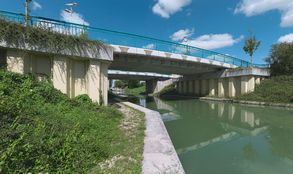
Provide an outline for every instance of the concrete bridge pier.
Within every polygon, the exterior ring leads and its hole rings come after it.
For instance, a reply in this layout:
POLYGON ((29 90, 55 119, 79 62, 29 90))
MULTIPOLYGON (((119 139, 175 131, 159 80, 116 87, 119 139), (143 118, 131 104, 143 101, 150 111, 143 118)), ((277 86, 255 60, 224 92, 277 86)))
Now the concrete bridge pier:
POLYGON ((199 75, 192 76, 188 76, 181 78, 177 85, 178 87, 179 94, 187 95, 204 96, 208 96, 227 97, 231 98, 239 96, 243 94, 249 93, 255 91, 255 86, 260 84, 262 79, 269 76, 269 73, 267 69, 249 68, 248 69, 236 70, 226 70, 222 72, 210 73, 199 75), (192 92, 189 90, 191 88, 192 92))
POLYGON ((111 54, 112 49, 108 50, 110 54, 100 55, 102 58, 93 57, 89 55, 84 55, 83 57, 79 57, 74 55, 61 55, 45 52, 40 52, 25 50, 12 49, 6 48, 8 49, 3 49, 5 52, 5 56, 2 56, 1 60, 5 60, 6 67, 8 71, 14 72, 22 74, 31 73, 35 75, 39 80, 50 78, 55 88, 66 94, 70 97, 75 97, 79 95, 86 94, 95 102, 102 104, 107 105, 108 101, 108 89, 109 85, 108 80, 108 75, 107 73, 109 64, 112 59, 113 53, 111 54))

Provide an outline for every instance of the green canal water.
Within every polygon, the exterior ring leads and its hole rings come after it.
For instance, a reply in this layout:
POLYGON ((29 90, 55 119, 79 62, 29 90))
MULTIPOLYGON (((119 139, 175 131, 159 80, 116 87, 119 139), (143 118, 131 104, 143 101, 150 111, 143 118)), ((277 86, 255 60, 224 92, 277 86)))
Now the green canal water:
POLYGON ((162 100, 151 98, 142 98, 135 102, 153 110, 159 111, 185 170, 187 174, 293 174, 293 110, 278 108, 251 106, 227 103, 193 100, 162 100))

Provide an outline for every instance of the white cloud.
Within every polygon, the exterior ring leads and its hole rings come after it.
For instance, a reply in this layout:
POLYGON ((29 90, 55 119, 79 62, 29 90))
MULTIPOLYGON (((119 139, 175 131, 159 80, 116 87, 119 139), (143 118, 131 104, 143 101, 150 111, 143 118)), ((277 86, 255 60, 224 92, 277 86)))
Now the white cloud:
POLYGON ((37 10, 42 9, 42 7, 38 2, 34 1, 32 3, 32 8, 33 10, 37 10))
POLYGON ((177 12, 182 10, 182 8, 188 5, 193 1, 191 0, 157 0, 157 2, 153 7, 152 9, 154 13, 159 15, 164 18, 168 18, 173 14, 177 12))
POLYGON ((293 33, 289 34, 283 36, 279 38, 278 42, 281 43, 292 43, 293 41, 293 33))
POLYGON ((89 26, 89 23, 84 20, 82 15, 78 13, 74 12, 73 13, 69 13, 64 11, 62 11, 60 15, 61 15, 62 20, 66 21, 67 22, 79 24, 89 26))
POLYGON ((155 49, 155 44, 149 44, 145 46, 143 46, 143 48, 153 50, 151 49, 155 49))
POLYGON ((174 41, 181 41, 185 38, 187 38, 193 35, 194 31, 194 29, 182 29, 176 32, 171 36, 169 37, 174 41))
POLYGON ((235 13, 242 13, 249 17, 252 16, 258 15, 272 10, 278 10, 280 11, 282 15, 281 20, 281 24, 279 24, 283 27, 288 27, 293 26, 293 1, 291 0, 242 0, 237 6, 234 12, 235 13))
POLYGON ((182 43, 183 44, 184 44, 201 48, 208 49, 217 49, 225 47, 232 46, 240 41, 245 37, 241 36, 238 38, 233 38, 233 36, 229 34, 225 33, 227 34, 215 34, 203 35, 193 39, 189 39, 189 40, 182 43))

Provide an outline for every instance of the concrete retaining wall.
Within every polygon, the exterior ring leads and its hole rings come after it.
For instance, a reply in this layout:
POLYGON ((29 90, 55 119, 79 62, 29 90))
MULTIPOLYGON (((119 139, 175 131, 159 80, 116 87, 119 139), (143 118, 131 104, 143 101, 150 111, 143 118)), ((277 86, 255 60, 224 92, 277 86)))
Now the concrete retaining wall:
POLYGON ((149 94, 157 93, 159 92, 167 86, 168 86, 174 83, 174 79, 162 80, 153 79, 151 80, 147 80, 146 83, 146 92, 149 94))
POLYGON ((145 174, 158 174, 162 173, 177 174, 183 174, 185 173, 180 161, 163 122, 159 113, 140 106, 134 104, 129 102, 122 102, 122 104, 126 105, 142 112, 145 113, 146 122, 146 126, 144 144, 143 160, 142 173, 145 174))

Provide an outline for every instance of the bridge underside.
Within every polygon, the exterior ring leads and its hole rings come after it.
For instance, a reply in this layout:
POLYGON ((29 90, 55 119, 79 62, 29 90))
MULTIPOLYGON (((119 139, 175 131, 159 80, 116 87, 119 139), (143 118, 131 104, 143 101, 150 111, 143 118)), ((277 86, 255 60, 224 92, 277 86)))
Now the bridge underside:
POLYGON ((197 61, 184 61, 176 59, 160 57, 141 55, 137 54, 133 54, 115 53, 114 56, 114 60, 108 69, 115 70, 129 71, 140 72, 150 72, 164 74, 174 74, 187 75, 204 73, 213 72, 223 69, 223 67, 221 67, 209 64, 205 64, 197 61))
POLYGON ((178 75, 169 75, 153 73, 143 72, 139 72, 125 71, 121 71, 109 70, 108 73, 108 78, 111 79, 129 80, 140 80, 144 81, 156 79, 157 80, 161 80, 176 79, 182 77, 178 75))
POLYGON ((165 78, 161 78, 149 76, 145 76, 131 75, 126 75, 116 74, 118 75, 112 74, 108 74, 108 78, 110 79, 125 80, 138 80, 145 81, 155 79, 161 80, 165 80, 165 78))

